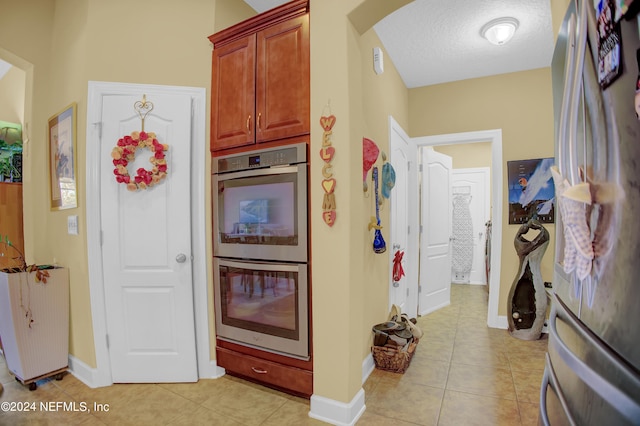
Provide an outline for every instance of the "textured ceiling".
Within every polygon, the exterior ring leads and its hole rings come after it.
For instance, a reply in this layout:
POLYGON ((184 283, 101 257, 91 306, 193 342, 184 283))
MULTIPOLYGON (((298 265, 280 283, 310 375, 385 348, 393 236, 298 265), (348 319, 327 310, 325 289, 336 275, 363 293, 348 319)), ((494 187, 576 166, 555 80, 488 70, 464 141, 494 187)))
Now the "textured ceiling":
MULTIPOLYGON (((550 0, 416 0, 389 15, 376 24, 374 28, 390 59, 400 74, 406 86, 412 88, 454 81, 545 67, 550 65, 553 52, 553 33, 551 19, 550 0), (500 46, 493 45, 479 35, 482 26, 491 20, 499 17, 515 17, 519 22, 519 28, 510 43, 500 46)), ((286 2, 286 0, 244 0, 257 11, 261 12, 286 2)))
POLYGON ((290 0, 243 0, 248 4, 255 10, 260 13, 288 2, 290 0))

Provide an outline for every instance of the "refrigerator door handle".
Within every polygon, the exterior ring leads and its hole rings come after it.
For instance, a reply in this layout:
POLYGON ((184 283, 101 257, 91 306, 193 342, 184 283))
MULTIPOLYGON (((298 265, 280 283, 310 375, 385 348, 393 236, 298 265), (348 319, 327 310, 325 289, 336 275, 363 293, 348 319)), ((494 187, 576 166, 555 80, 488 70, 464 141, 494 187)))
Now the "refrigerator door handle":
POLYGON ((576 47, 576 56, 571 83, 569 106, 568 133, 569 133, 568 140, 569 172, 567 177, 573 186, 581 182, 576 157, 577 143, 578 115, 580 104, 580 96, 582 93, 582 74, 584 66, 584 61, 587 42, 587 32, 588 28, 587 21, 587 1, 583 0, 579 2, 579 14, 575 36, 577 40, 576 47))
POLYGON ((558 168, 562 176, 566 178, 565 155, 565 151, 568 140, 567 132, 568 128, 567 120, 571 94, 571 87, 570 80, 574 73, 575 60, 576 16, 572 13, 567 23, 567 28, 568 40, 565 61, 566 67, 564 75, 563 93, 560 112, 558 133, 559 131, 558 140, 559 144, 558 149, 558 168))
POLYGON ((550 360, 548 352, 545 356, 545 368, 541 387, 540 400, 540 420, 544 426, 550 426, 547 409, 547 403, 546 405, 548 388, 550 385, 551 387, 557 395, 563 410, 571 426, 575 426, 576 424, 569 410, 564 394, 558 384, 558 380, 550 360))
POLYGON ((597 352, 601 356, 619 373, 634 390, 630 395, 640 395, 640 377, 633 371, 619 360, 614 352, 606 346, 570 312, 564 303, 554 294, 554 299, 550 316, 549 326, 550 340, 554 340, 557 352, 565 363, 578 377, 582 381, 622 415, 626 417, 633 422, 640 418, 640 404, 625 392, 612 384, 590 367, 570 350, 558 335, 557 326, 558 317, 579 336, 584 339, 587 345, 594 348, 597 352))

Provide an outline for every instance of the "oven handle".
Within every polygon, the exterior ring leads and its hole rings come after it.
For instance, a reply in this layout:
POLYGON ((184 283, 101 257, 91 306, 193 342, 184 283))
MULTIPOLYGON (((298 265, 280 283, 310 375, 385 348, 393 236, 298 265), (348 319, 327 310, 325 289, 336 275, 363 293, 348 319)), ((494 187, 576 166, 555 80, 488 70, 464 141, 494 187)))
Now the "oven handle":
POLYGON ((302 263, 286 264, 288 263, 274 262, 246 261, 242 260, 236 261, 218 257, 214 257, 218 264, 218 265, 243 269, 259 269, 265 271, 299 272, 305 272, 306 264, 302 263))
POLYGON ((254 169, 236 172, 230 172, 216 175, 217 181, 222 181, 242 178, 262 176, 283 174, 298 173, 302 168, 306 167, 306 164, 297 164, 299 165, 276 166, 264 168, 254 169))

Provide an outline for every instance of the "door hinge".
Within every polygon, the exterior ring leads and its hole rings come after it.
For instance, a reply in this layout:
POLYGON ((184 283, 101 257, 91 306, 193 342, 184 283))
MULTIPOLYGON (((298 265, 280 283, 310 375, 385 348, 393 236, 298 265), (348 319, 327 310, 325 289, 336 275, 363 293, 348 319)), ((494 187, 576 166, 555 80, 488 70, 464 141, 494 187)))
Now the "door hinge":
POLYGON ((418 293, 421 293, 422 289, 420 284, 418 287, 418 293))
POLYGON ((409 297, 409 289, 407 286, 406 292, 406 296, 409 297))
POLYGON ((421 163, 419 166, 419 171, 422 172, 423 170, 423 166, 421 163))
POLYGON ((411 228, 409 224, 407 227, 407 234, 410 234, 411 232, 411 228))
POLYGON ((97 122, 92 124, 97 128, 99 139, 103 138, 102 137, 102 122, 97 122))
POLYGON ((102 247, 103 243, 103 232, 104 231, 100 230, 100 244, 102 247))
POLYGON ((106 341, 106 345, 109 350, 110 346, 109 335, 107 334, 105 335, 106 341))
POLYGON ((419 230, 420 234, 424 233, 423 232, 423 225, 420 225, 419 230))

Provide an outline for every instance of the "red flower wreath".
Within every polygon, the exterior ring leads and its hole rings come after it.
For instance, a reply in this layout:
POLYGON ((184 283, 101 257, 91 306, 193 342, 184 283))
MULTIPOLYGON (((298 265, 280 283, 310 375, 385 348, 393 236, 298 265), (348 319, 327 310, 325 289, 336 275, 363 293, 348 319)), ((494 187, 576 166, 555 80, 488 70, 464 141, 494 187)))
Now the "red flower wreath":
POLYGON ((111 154, 115 168, 114 173, 117 183, 125 183, 129 191, 135 191, 138 189, 145 189, 158 183, 167 176, 167 165, 164 151, 168 150, 168 144, 160 144, 157 140, 154 132, 136 132, 119 139, 111 154), (149 160, 153 166, 151 170, 140 168, 136 171, 136 175, 132 178, 127 169, 127 165, 135 159, 136 149, 145 147, 150 149, 154 154, 149 160))

